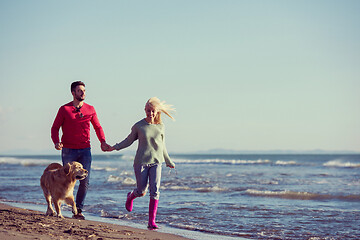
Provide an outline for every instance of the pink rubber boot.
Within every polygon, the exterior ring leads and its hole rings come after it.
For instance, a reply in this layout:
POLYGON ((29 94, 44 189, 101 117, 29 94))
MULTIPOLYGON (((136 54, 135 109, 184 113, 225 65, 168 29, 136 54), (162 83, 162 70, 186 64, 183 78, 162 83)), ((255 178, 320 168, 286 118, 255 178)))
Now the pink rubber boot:
POLYGON ((133 208, 133 201, 136 197, 133 192, 134 191, 128 193, 126 202, 125 206, 127 210, 127 211, 131 212, 133 208))
POLYGON ((149 208, 149 216, 148 229, 151 230, 159 229, 155 222, 157 212, 158 204, 159 200, 154 199, 150 199, 149 208))

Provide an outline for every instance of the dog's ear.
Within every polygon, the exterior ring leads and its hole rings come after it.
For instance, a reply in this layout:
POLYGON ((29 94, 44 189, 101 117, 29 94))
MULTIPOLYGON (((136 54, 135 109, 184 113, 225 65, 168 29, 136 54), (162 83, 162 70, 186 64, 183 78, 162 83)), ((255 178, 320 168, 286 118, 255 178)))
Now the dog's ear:
POLYGON ((66 175, 69 175, 70 174, 71 166, 68 162, 66 165, 65 163, 65 167, 64 165, 63 169, 66 175))

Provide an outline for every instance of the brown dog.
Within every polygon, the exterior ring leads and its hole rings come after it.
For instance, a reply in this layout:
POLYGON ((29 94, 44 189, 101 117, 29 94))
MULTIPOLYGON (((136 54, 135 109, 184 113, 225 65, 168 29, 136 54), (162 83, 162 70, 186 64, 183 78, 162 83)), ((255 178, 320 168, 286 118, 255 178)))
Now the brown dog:
POLYGON ((64 167, 63 165, 56 163, 52 163, 45 169, 43 174, 40 180, 40 184, 43 190, 45 198, 47 202, 48 206, 47 210, 46 215, 55 216, 55 213, 52 207, 52 201, 54 204, 55 208, 58 217, 63 218, 60 207, 63 200, 68 205, 72 206, 72 211, 74 215, 77 215, 77 208, 75 204, 74 199, 73 193, 76 180, 82 180, 86 178, 88 174, 88 171, 84 169, 81 163, 76 162, 66 163, 64 167))

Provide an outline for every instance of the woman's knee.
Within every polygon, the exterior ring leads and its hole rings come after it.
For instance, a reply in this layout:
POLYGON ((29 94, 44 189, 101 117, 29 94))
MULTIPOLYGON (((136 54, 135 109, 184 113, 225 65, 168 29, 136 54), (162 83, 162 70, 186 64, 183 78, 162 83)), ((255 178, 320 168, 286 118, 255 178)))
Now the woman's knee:
POLYGON ((145 190, 140 191, 137 189, 135 189, 134 193, 136 197, 144 197, 146 194, 147 189, 145 190))
POLYGON ((136 197, 144 197, 146 194, 146 192, 143 192, 135 194, 136 197))

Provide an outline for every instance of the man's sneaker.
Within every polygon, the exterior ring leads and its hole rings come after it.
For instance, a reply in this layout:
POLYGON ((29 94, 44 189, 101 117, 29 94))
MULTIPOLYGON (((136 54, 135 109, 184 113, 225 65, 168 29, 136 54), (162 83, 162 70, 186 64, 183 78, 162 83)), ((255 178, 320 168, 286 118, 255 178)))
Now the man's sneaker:
POLYGON ((85 220, 85 219, 84 215, 80 212, 76 215, 72 215, 74 216, 72 218, 81 220, 85 220))

